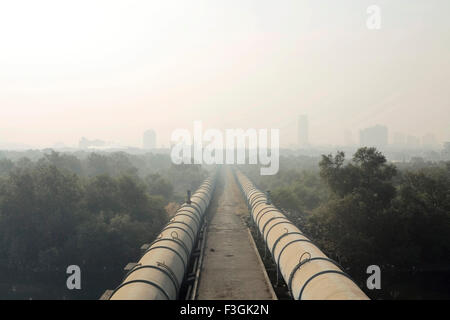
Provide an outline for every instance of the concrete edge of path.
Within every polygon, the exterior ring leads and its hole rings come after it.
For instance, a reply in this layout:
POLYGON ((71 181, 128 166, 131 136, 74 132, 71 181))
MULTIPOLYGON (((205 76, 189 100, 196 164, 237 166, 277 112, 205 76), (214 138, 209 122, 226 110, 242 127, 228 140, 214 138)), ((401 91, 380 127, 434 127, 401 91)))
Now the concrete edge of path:
POLYGON ((258 250, 254 241, 253 237, 249 228, 247 228, 248 237, 257 257, 258 263, 259 264, 261 268, 271 296, 273 301, 274 300, 278 300, 278 299, 273 289, 271 282, 269 278, 265 267, 261 258, 258 250))

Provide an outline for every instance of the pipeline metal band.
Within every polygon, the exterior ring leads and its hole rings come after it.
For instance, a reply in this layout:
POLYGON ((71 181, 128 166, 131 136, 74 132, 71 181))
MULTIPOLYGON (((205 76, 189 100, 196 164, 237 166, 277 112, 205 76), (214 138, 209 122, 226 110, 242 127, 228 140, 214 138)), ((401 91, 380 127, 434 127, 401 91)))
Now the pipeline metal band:
POLYGON ((277 208, 272 205, 267 205, 267 207, 263 207, 263 208, 258 210, 258 212, 253 212, 254 210, 252 209, 252 215, 256 216, 255 217, 255 219, 257 219, 259 215, 267 209, 271 209, 276 211, 280 211, 277 208))
POLYGON ((182 224, 188 227, 191 231, 193 236, 195 237, 195 233, 191 226, 186 223, 182 221, 173 221, 169 222, 168 226, 167 224, 165 228, 170 227, 170 224, 177 223, 182 224))
POLYGON ((255 209, 257 208, 252 208, 252 213, 255 217, 256 220, 260 214, 264 212, 264 211, 269 209, 278 210, 277 208, 272 205, 267 205, 267 206, 262 208, 261 210, 261 208, 257 210, 255 209))
POLYGON ((250 196, 249 197, 250 202, 252 202, 256 200, 261 197, 264 197, 265 195, 264 193, 259 190, 256 190, 258 191, 254 193, 250 196))
POLYGON ((190 203, 192 204, 186 204, 186 203, 182 205, 179 209, 181 212, 181 209, 189 208, 193 208, 198 214, 199 218, 200 217, 202 216, 201 209, 197 203, 193 202, 190 203))
POLYGON ((315 274, 309 278, 308 279, 303 285, 300 291, 298 298, 298 300, 301 300, 302 295, 305 288, 313 279, 321 275, 331 273, 342 275, 346 277, 352 281, 353 282, 354 282, 349 275, 342 271, 334 270, 326 270, 315 274))
POLYGON ((257 205, 262 204, 267 204, 268 206, 267 199, 266 197, 265 199, 261 199, 256 201, 252 206, 254 208, 256 208, 257 205))
POLYGON ((204 199, 198 195, 194 194, 195 195, 191 196, 191 200, 194 198, 199 199, 204 203, 205 207, 205 209, 207 208, 208 204, 205 199, 204 199))
POLYGON ((291 272, 288 279, 288 288, 292 296, 292 283, 294 275, 300 268, 302 266, 307 263, 312 261, 321 260, 329 262, 333 264, 339 268, 340 266, 333 260, 329 258, 323 257, 315 257, 311 258, 308 258, 299 262, 294 268, 291 272))
MULTIPOLYGON (((206 211, 207 207, 205 207, 205 210, 202 210, 200 206, 200 205, 195 202, 192 202, 191 205, 194 204, 195 204, 195 209, 198 210, 199 214, 200 220, 203 220, 204 212, 206 211)), ((209 206, 209 201, 208 204, 209 206)))
POLYGON ((200 187, 199 186, 198 190, 205 189, 211 189, 212 187, 211 183, 208 181, 204 181, 200 187))
POLYGON ((282 254, 287 247, 293 243, 300 242, 305 242, 309 243, 314 244, 311 240, 307 239, 296 239, 287 243, 282 249, 278 255, 276 261, 277 266, 279 266, 280 261, 281 257, 282 254))
POLYGON ((287 218, 283 216, 285 215, 281 216, 278 216, 272 217, 267 221, 266 222, 263 226, 261 232, 263 236, 264 234, 264 232, 266 227, 271 221, 279 219, 285 219, 287 218))
MULTIPOLYGON (((198 221, 201 221, 202 217, 202 215, 201 214, 197 214, 197 209, 192 206, 184 206, 179 208, 178 212, 186 212, 192 214, 196 216, 198 221), (187 209, 192 209, 192 211, 190 210, 187 209)), ((194 202, 191 202, 191 204, 194 204, 194 202)))
POLYGON ((146 280, 131 280, 131 281, 123 283, 116 288, 111 295, 109 299, 121 288, 129 284, 136 283, 142 283, 150 285, 157 288, 159 290, 160 290, 167 299, 167 300, 171 300, 169 296, 161 286, 154 282, 146 280))
POLYGON ((240 186, 242 192, 244 196, 246 202, 249 207, 250 205, 250 201, 251 197, 255 195, 259 190, 258 190, 255 188, 248 186, 245 187, 240 184, 240 181, 238 181, 238 183, 240 186))
MULTIPOLYGON (((274 224, 270 227, 265 237, 265 243, 267 243, 267 241, 270 231, 276 226, 282 224, 287 224, 291 225, 295 227, 295 225, 286 218, 284 216, 285 221, 281 221, 274 224)), ((278 218, 282 218, 284 217, 280 217, 278 218)))
MULTIPOLYGON (((157 265, 158 267, 162 267, 164 269, 171 275, 172 275, 173 280, 178 284, 178 282, 175 274, 171 268, 163 262, 161 262, 157 261, 157 265)), ((178 298, 178 290, 176 291, 176 295, 178 298)), ((179 284, 178 288, 181 286, 179 284)), ((186 273, 186 270, 185 271, 186 273)))
POLYGON ((211 181, 205 181, 199 188, 191 198, 194 197, 200 199, 205 205, 205 211, 208 206, 208 203, 209 202, 211 198, 211 194, 214 188, 211 181), (204 199, 198 195, 200 194, 204 194, 207 198, 208 200, 208 202, 204 199))
POLYGON ((257 195, 253 198, 250 199, 250 204, 253 208, 254 207, 256 200, 263 198, 266 198, 266 195, 262 193, 258 195, 257 195))
POLYGON ((151 246, 156 243, 163 241, 169 241, 174 242, 182 247, 185 252, 187 257, 190 257, 189 250, 184 242, 177 238, 159 238, 157 239, 151 243, 151 246))
POLYGON ((178 236, 178 235, 175 230, 174 232, 177 234, 177 237, 174 237, 171 235, 170 234, 171 238, 163 237, 162 232, 159 235, 155 240, 151 242, 149 246, 151 247, 154 244, 161 241, 171 241, 175 242, 181 246, 182 246, 186 253, 187 254, 189 250, 188 249, 185 243, 181 240, 177 238, 178 236))
MULTIPOLYGON (((186 209, 189 207, 180 207, 175 215, 176 216, 184 213, 188 215, 189 216, 195 217, 195 219, 198 225, 200 226, 201 224, 201 215, 200 217, 195 213, 195 209, 194 212, 186 209)), ((192 203, 194 203, 193 201, 192 203)))
POLYGON ((194 246, 195 242, 191 235, 184 229, 180 227, 176 226, 170 226, 170 225, 166 227, 161 231, 161 233, 169 229, 177 229, 181 230, 187 234, 187 235, 190 239, 192 243, 192 246, 194 246))
POLYGON ((206 191, 200 190, 201 191, 197 191, 193 196, 200 199, 204 202, 206 208, 210 200, 210 196, 206 191), (201 196, 203 195, 204 197, 201 196))
POLYGON ((266 214, 271 212, 275 212, 282 213, 277 209, 273 209, 273 207, 270 207, 270 210, 266 211, 265 212, 261 211, 263 213, 258 216, 254 217, 256 218, 256 223, 259 229, 259 224, 261 220, 262 217, 266 214))
POLYGON ((267 204, 266 198, 262 198, 264 199, 259 199, 253 202, 253 204, 252 202, 250 206, 252 209, 253 210, 259 206, 261 204, 267 204))
POLYGON ((247 180, 248 181, 243 181, 242 176, 239 177, 239 182, 241 182, 242 186, 242 188, 246 190, 247 195, 250 197, 252 193, 259 192, 261 191, 255 187, 252 183, 247 180))
POLYGON ((148 253, 150 251, 159 248, 161 248, 169 250, 173 252, 179 257, 182 262, 184 266, 184 270, 186 270, 187 266, 187 264, 186 262, 180 254, 180 253, 173 249, 173 248, 165 246, 155 246, 150 248, 145 251, 144 255, 148 253))
POLYGON ((208 178, 208 179, 205 180, 199 188, 200 190, 200 188, 204 188, 209 187, 211 189, 213 187, 212 184, 212 180, 208 178))
POLYGON ((203 185, 199 187, 194 194, 194 195, 199 196, 201 194, 207 195, 205 196, 208 198, 210 198, 210 193, 212 189, 211 186, 207 185, 203 185))
POLYGON ((200 189, 196 191, 194 195, 197 196, 199 195, 197 194, 203 194, 208 198, 208 202, 210 200, 211 196, 211 191, 210 187, 208 192, 203 190, 201 190, 201 187, 200 189))
POLYGON ((182 213, 178 213, 173 217, 175 218, 179 216, 186 216, 190 218, 195 222, 197 226, 197 230, 199 229, 200 223, 196 218, 193 218, 197 216, 195 216, 186 214, 181 212, 182 213))
POLYGON ((304 236, 304 234, 300 232, 288 232, 283 234, 274 242, 274 243, 270 252, 271 252, 272 256, 273 256, 275 248, 281 239, 289 235, 297 234, 300 235, 304 236))
POLYGON ((245 193, 248 199, 249 198, 250 198, 252 194, 257 193, 255 192, 260 192, 259 190, 253 187, 249 192, 245 192, 245 193))
POLYGON ((126 274, 125 279, 127 278, 134 272, 141 269, 155 269, 160 271, 164 273, 170 279, 173 284, 176 291, 178 293, 180 287, 178 283, 178 281, 173 273, 174 272, 170 272, 166 269, 164 269, 158 266, 152 265, 143 265, 145 266, 140 266, 135 268, 131 270, 126 274))
MULTIPOLYGON (((164 227, 158 237, 143 254, 144 257, 147 253, 149 258, 157 259, 150 251, 158 249, 164 249, 170 251, 180 259, 182 265, 178 265, 179 271, 186 273, 191 250, 189 249, 190 245, 194 246, 196 241, 197 231, 201 226, 203 219, 203 214, 207 207, 212 195, 211 193, 214 189, 215 175, 204 181, 200 188, 193 196, 194 200, 189 206, 186 204, 181 206, 177 211, 175 215, 164 227), (188 240, 184 237, 178 238, 179 231, 175 229, 181 230, 188 236, 188 240), (171 238, 162 238, 163 234, 162 233, 169 230, 171 238), (188 222, 176 220, 179 215, 181 219, 186 220, 181 216, 186 216, 190 218, 188 222), (180 246, 184 252, 185 258, 179 249, 180 246), (172 243, 161 243, 164 241, 169 241, 172 243), (179 246, 171 246, 174 242, 179 246), (197 226, 192 226, 193 221, 197 226), (190 243, 185 242, 190 241, 190 243)), ((155 288, 159 290, 159 294, 169 300, 172 298, 168 293, 172 293, 172 289, 166 288, 157 282, 149 280, 139 279, 127 281, 133 272, 146 268, 161 272, 163 276, 169 278, 177 297, 181 286, 181 281, 173 271, 172 269, 174 261, 168 266, 163 262, 156 262, 156 265, 146 265, 142 266, 140 263, 128 272, 125 277, 124 282, 113 291, 110 298, 114 296, 116 292, 125 286, 135 283, 142 283, 155 288)), ((152 272, 148 272, 147 276, 156 275, 152 272)), ((141 276, 135 273, 136 278, 141 276)), ((141 259, 149 260, 143 257, 141 259)))
POLYGON ((198 203, 194 202, 191 201, 191 206, 194 205, 195 209, 198 210, 200 218, 201 217, 203 216, 203 211, 198 203))
POLYGON ((251 190, 256 192, 252 192, 251 196, 249 193, 248 196, 249 200, 252 201, 257 199, 257 197, 264 196, 264 193, 257 189, 252 187, 251 190))

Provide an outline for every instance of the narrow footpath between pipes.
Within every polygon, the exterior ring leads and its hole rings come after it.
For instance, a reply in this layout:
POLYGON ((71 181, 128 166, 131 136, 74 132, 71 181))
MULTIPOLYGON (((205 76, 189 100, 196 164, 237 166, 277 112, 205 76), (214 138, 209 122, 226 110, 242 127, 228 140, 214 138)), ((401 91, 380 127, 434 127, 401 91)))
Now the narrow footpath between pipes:
POLYGON ((245 299, 252 300, 271 300, 276 298, 271 285, 245 222, 249 215, 245 201, 237 185, 230 168, 224 168, 221 172, 209 211, 205 254, 200 276, 197 300, 211 299, 218 300, 222 299, 239 300, 245 299))

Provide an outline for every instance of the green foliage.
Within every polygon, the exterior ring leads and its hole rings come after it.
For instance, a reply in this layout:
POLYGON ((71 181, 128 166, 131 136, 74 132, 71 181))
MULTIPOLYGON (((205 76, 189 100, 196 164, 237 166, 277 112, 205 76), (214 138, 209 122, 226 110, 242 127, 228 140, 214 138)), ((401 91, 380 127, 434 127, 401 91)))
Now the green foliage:
POLYGON ((12 170, 14 167, 14 162, 8 159, 0 159, 0 176, 4 176, 9 174, 12 170))
POLYGON ((146 181, 148 186, 148 189, 150 193, 155 195, 159 195, 167 199, 171 199, 173 195, 173 187, 171 183, 165 179, 159 174, 151 174, 146 177, 146 181))
POLYGON ((69 171, 78 175, 82 175, 82 163, 78 158, 73 155, 67 154, 62 154, 55 152, 53 150, 49 153, 44 155, 44 157, 38 160, 38 163, 45 164, 50 164, 61 170, 65 170, 69 171))
POLYGON ((176 195, 176 200, 180 201, 184 200, 187 190, 193 191, 200 185, 202 181, 206 178, 207 174, 200 165, 195 165, 185 164, 177 165, 171 164, 166 173, 168 179, 174 187, 174 192, 176 195))
MULTIPOLYGON (((18 156, 16 162, 6 159, 0 159, 0 275, 8 274, 13 278, 30 284, 41 281, 51 285, 58 274, 63 279, 68 265, 76 264, 80 266, 88 283, 82 293, 82 298, 98 298, 104 288, 116 286, 123 274, 123 265, 138 258, 140 246, 154 239, 168 219, 164 208, 173 196, 172 179, 180 179, 182 185, 195 189, 203 179, 205 173, 200 167, 190 168, 173 168, 165 164, 163 168, 152 167, 161 174, 150 174, 147 167, 136 168, 133 163, 140 163, 141 158, 123 153, 103 154, 90 153, 84 158, 73 155, 50 152, 35 160, 18 156), (148 173, 144 180, 138 173, 148 173), (101 278, 108 283, 101 283, 101 278)), ((0 276, 0 284, 13 280, 0 276)), ((152 159, 152 155, 146 155, 141 159, 152 159)), ((53 299, 62 296, 48 296, 53 299)), ((59 286, 64 289, 64 281, 59 286)), ((171 160, 165 155, 166 162, 171 160)))
POLYGON ((421 169, 416 172, 405 172, 402 176, 399 188, 399 196, 394 205, 394 211, 399 217, 406 231, 402 240, 405 247, 409 246, 417 251, 416 255, 421 263, 444 264, 450 264, 450 168, 447 163, 447 167, 441 168, 421 169))
POLYGON ((386 162, 384 156, 373 148, 361 148, 355 154, 352 161, 344 165, 344 153, 338 153, 334 158, 330 155, 324 156, 320 163, 321 175, 335 196, 314 213, 307 225, 314 235, 324 246, 326 250, 341 258, 344 263, 355 266, 367 265, 376 258, 377 264, 394 266, 411 269, 435 263, 446 264, 450 263, 449 237, 450 225, 450 183, 448 167, 423 169, 417 172, 402 172, 394 185, 394 178, 397 174, 396 168, 386 162))
MULTIPOLYGON (((73 234, 79 210, 78 204, 82 196, 82 189, 76 176, 62 173, 55 166, 43 166, 39 165, 32 169, 20 169, 10 174, 2 190, 2 200, 0 204, 1 218, 0 222, 1 238, 0 238, 2 250, 8 257, 8 267, 20 270, 36 270, 40 268, 39 257, 42 252, 66 242, 73 234)), ((50 255, 49 251, 46 255, 50 255)))
MULTIPOLYGON (((377 264, 386 272, 390 273, 391 283, 384 283, 395 291, 398 289, 394 281, 408 275, 408 288, 415 287, 419 293, 421 284, 417 275, 412 278, 411 273, 421 271, 423 279, 429 279, 430 275, 423 272, 427 270, 434 271, 434 275, 443 270, 450 270, 450 162, 442 163, 423 163, 419 166, 414 162, 400 164, 400 169, 387 161, 383 154, 373 148, 360 148, 353 156, 351 160, 346 160, 343 151, 333 155, 323 155, 318 164, 319 171, 310 168, 309 162, 303 166, 299 158, 297 165, 291 163, 288 168, 282 168, 277 175, 268 177, 259 177, 257 168, 242 168, 257 184, 263 190, 271 190, 273 202, 285 211, 288 216, 302 231, 307 233, 322 250, 332 258, 338 260, 352 276, 363 282, 366 276, 365 269, 372 264, 377 264)), ((384 297, 390 298, 387 292, 384 297)))
POLYGON ((358 150, 353 157, 353 161, 344 165, 345 156, 343 152, 338 152, 334 157, 331 155, 323 156, 319 164, 321 176, 329 186, 333 193, 340 197, 344 197, 352 193, 357 193, 364 195, 364 199, 372 204, 382 206, 389 203, 395 195, 395 189, 392 183, 392 179, 396 174, 396 169, 393 165, 387 164, 386 158, 374 148, 367 148, 365 147, 358 150))

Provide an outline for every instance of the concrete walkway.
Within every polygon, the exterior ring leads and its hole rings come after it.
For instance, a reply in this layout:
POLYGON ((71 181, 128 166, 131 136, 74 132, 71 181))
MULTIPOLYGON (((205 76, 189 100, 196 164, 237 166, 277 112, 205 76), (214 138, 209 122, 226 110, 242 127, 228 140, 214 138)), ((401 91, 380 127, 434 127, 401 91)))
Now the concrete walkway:
POLYGON ((208 299, 215 300, 225 299, 236 300, 271 300, 276 298, 250 233, 244 221, 249 215, 244 199, 235 181, 230 168, 224 168, 222 172, 209 213, 205 255, 200 277, 197 300, 204 300, 208 299))

